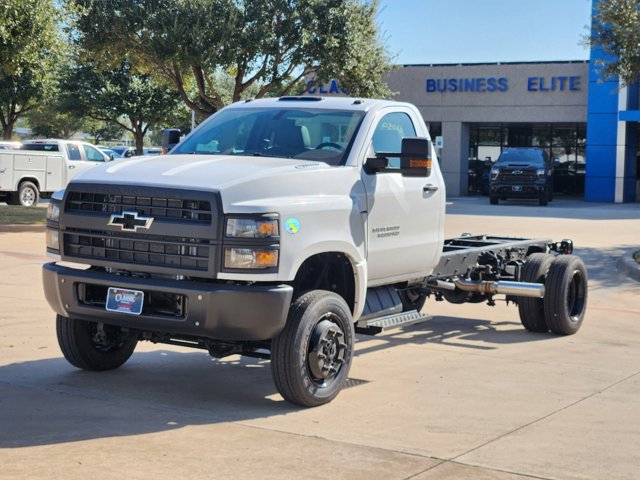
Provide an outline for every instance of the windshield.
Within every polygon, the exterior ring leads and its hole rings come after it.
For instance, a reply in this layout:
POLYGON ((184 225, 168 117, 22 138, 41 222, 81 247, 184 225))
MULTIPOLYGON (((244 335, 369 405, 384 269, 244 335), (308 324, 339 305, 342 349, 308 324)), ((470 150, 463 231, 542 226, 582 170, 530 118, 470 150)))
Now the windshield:
POLYGON ((512 150, 508 151, 505 151, 501 154, 496 163, 505 164, 511 164, 544 165, 544 160, 542 152, 535 150, 512 150))
POLYGON ((245 109, 231 108, 219 112, 196 132, 172 150, 171 154, 245 155, 292 158, 321 161, 333 165, 341 165, 346 159, 353 139, 363 117, 363 112, 317 109, 245 109))

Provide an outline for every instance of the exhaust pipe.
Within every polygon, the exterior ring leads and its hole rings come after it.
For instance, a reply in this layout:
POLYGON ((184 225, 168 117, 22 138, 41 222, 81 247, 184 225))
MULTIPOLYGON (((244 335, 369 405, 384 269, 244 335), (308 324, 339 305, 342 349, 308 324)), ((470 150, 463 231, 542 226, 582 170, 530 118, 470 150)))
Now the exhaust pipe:
POLYGON ((490 294, 502 294, 519 297, 544 298, 545 292, 545 288, 544 284, 522 282, 502 281, 493 282, 489 281, 472 281, 458 278, 454 280, 454 285, 459 289, 464 291, 475 292, 490 294))

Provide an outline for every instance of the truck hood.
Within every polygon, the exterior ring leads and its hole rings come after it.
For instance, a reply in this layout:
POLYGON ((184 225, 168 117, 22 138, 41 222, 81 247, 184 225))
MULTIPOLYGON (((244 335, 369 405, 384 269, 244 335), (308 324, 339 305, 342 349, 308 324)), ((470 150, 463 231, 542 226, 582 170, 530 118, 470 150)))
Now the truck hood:
POLYGON ((351 191, 359 176, 357 169, 349 167, 334 167, 322 162, 297 159, 262 157, 191 155, 165 155, 112 162, 83 172, 73 179, 72 183, 150 187, 220 192, 224 210, 237 212, 272 211, 286 205, 305 203, 326 202, 333 196, 348 198, 345 193, 351 191))
POLYGON ((284 158, 229 156, 221 155, 210 156, 193 155, 167 155, 163 156, 145 157, 130 160, 126 159, 109 163, 86 171, 74 178, 74 182, 95 183, 132 184, 159 187, 184 188, 203 190, 222 190, 241 183, 251 182, 255 179, 312 169, 330 169, 328 165, 322 162, 284 158))

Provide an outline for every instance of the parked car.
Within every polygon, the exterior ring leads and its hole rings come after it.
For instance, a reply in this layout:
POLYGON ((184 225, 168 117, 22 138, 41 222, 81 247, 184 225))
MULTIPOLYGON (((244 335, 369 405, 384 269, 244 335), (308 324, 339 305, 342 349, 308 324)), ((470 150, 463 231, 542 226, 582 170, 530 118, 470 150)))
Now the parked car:
POLYGON ((552 178, 553 168, 546 152, 539 148, 510 148, 504 150, 492 167, 490 173, 490 204, 498 204, 500 199, 513 198, 537 198, 540 205, 547 205, 547 202, 552 200, 553 192, 553 183, 552 178))
POLYGON ((117 158, 121 158, 119 154, 113 150, 107 147, 101 146, 97 146, 98 150, 99 150, 106 155, 112 160, 116 159, 117 158))
POLYGON ((53 192, 64 188, 73 177, 82 171, 111 160, 109 157, 90 144, 82 142, 53 139, 26 141, 20 150, 4 150, 0 157, 0 200, 6 200, 7 204, 27 206, 36 206, 41 195, 47 195, 53 192))
POLYGON ((114 147, 110 147, 110 149, 118 154, 119 158, 128 158, 135 155, 135 149, 134 147, 124 146, 112 146, 114 147))

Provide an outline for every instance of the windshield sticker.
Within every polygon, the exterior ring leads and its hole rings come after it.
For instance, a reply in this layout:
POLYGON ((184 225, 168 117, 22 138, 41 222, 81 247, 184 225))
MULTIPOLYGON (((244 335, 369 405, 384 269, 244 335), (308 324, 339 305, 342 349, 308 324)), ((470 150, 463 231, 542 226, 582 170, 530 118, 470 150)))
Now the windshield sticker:
POLYGON ((285 228, 287 232, 291 234, 295 234, 299 232, 300 228, 300 224, 299 219, 291 217, 293 218, 288 218, 285 222, 285 228))

